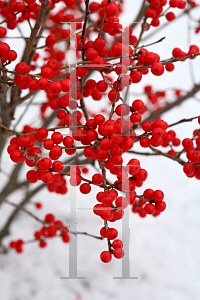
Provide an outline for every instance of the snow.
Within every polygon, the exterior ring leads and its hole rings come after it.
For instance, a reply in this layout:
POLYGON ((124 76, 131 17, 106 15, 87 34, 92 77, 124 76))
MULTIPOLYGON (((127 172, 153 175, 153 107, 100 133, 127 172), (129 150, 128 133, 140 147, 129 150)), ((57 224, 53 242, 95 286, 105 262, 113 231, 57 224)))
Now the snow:
MULTIPOLYGON (((26 245, 22 254, 17 254, 13 251, 0 257, 0 300, 25 300, 29 299, 40 300, 55 300, 59 299, 76 300, 119 300, 123 299, 144 300, 200 300, 200 294, 200 247, 199 240, 200 220, 199 216, 200 206, 199 197, 200 193, 199 180, 187 178, 182 171, 182 166, 163 157, 146 157, 140 156, 142 166, 148 170, 148 178, 142 188, 137 189, 138 193, 147 188, 160 189, 164 191, 167 208, 161 215, 155 218, 151 216, 142 219, 137 215, 130 212, 130 275, 139 279, 112 279, 122 276, 122 261, 113 258, 109 264, 103 264, 99 258, 101 252, 107 249, 107 242, 82 235, 77 236, 77 267, 78 277, 86 277, 86 279, 63 279, 59 278, 69 276, 69 244, 64 244, 59 237, 48 241, 48 246, 44 249, 39 248, 37 242, 26 245)), ((77 231, 84 231, 98 236, 100 229, 103 225, 103 221, 92 213, 92 208, 96 201, 95 197, 97 189, 92 186, 92 191, 89 195, 83 195, 77 192, 77 219, 69 217, 69 193, 63 196, 50 193, 45 189, 32 198, 32 202, 41 201, 45 207, 40 210, 36 210, 32 203, 26 204, 26 209, 37 215, 41 220, 48 212, 54 212, 57 219, 62 219, 67 226, 71 220, 74 226, 77 221, 77 231)), ((22 211, 11 228, 11 233, 4 241, 4 245, 8 244, 10 240, 22 238, 27 241, 33 238, 33 232, 40 229, 41 225, 22 211)), ((165 79, 159 78, 157 82, 161 88, 168 87, 183 86, 186 90, 191 87, 192 83, 189 78, 189 62, 179 63, 175 66, 176 82, 172 80, 170 74, 166 74, 165 79)), ((199 102, 193 99, 181 105, 181 109, 175 109, 165 115, 165 120, 171 123, 185 117, 191 117, 199 114, 199 102)), ((186 33, 186 22, 176 24, 177 34, 171 27, 171 35, 166 31, 167 38, 159 47, 164 59, 171 56, 171 45, 176 45, 178 41, 180 47, 188 47, 178 35, 178 31, 184 23, 186 33)), ((198 127, 197 119, 189 123, 176 126, 177 136, 181 138, 186 136, 191 137, 193 130, 198 127)), ((6 218, 13 209, 5 203, 1 208, 0 226, 4 224, 6 218)), ((9 196, 9 200, 18 204, 24 196, 24 190, 19 190, 9 196)), ((0 167, 9 171, 12 165, 5 152, 0 167)), ((139 91, 147 83, 154 79, 150 73, 138 87, 139 91)), ((190 63, 194 64, 196 77, 198 80, 199 59, 190 63)), ((119 230, 119 239, 122 231, 121 221, 117 221, 112 225, 119 230)), ((132 19, 131 12, 126 9, 126 20, 132 19)), ((88 178, 95 172, 91 166, 88 178)), ((76 237, 71 235, 72 242, 75 243, 76 237)), ((2 183, 7 178, 2 174, 2 183)), ((155 50, 157 46, 152 46, 151 51, 155 50)), ((161 38, 160 33, 154 40, 161 38)), ((25 171, 19 177, 24 178, 25 171)), ((138 5, 138 1, 134 1, 134 5, 138 5)), ((193 44, 197 38, 193 37, 193 44)), ((124 159, 129 161, 129 156, 124 159)), ((129 0, 129 5, 133 2, 129 0)))

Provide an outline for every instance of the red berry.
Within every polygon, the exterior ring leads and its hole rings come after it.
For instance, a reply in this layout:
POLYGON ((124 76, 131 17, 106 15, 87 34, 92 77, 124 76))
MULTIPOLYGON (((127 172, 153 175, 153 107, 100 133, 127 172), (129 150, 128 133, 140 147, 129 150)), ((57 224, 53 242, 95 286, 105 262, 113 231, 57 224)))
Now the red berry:
POLYGON ((123 246, 123 242, 121 240, 117 239, 112 242, 112 246, 114 249, 117 248, 122 248, 123 246))
POLYGON ((27 71, 27 64, 23 62, 21 62, 17 64, 15 68, 15 71, 20 74, 26 73, 27 71))
POLYGON ((147 203, 144 208, 145 212, 148 214, 154 214, 155 210, 155 206, 151 203, 147 203))
POLYGON ((118 234, 118 231, 114 228, 108 228, 107 231, 107 237, 109 240, 113 240, 113 239, 117 238, 118 234))
POLYGON ((166 19, 170 22, 174 20, 175 18, 175 14, 172 12, 168 12, 166 15, 166 19))
POLYGON ((151 70, 152 74, 156 75, 157 76, 161 76, 164 72, 164 66, 160 63, 156 62, 158 63, 153 63, 151 67, 151 70))
POLYGON ((58 95, 62 90, 62 84, 60 82, 56 81, 52 82, 51 82, 48 87, 50 93, 54 95, 58 95))
POLYGON ((92 177, 92 182, 96 185, 98 185, 102 184, 103 180, 103 176, 99 174, 94 174, 92 177))
POLYGON ((159 202, 163 200, 164 198, 164 193, 160 190, 155 190, 153 194, 153 198, 155 202, 159 202))
POLYGON ((105 263, 107 263, 111 261, 112 257, 111 253, 107 251, 103 251, 100 256, 101 261, 105 263))
POLYGON ((133 83, 137 83, 141 81, 142 77, 142 76, 141 72, 133 70, 130 74, 130 76, 132 80, 133 83))
POLYGON ((0 38, 4 38, 6 36, 7 32, 6 28, 5 28, 1 26, 0 27, 0 38))
POLYGON ((49 213, 49 215, 48 213, 45 217, 45 222, 49 223, 53 223, 55 219, 54 215, 49 213))
POLYGON ((113 252, 113 256, 118 259, 121 259, 124 255, 124 250, 121 248, 115 248, 113 252))
POLYGON ((36 202, 35 205, 37 209, 41 209, 42 207, 42 203, 38 202, 36 202))
POLYGON ((39 247, 42 248, 46 247, 47 245, 46 241, 42 240, 41 240, 39 244, 39 247))
POLYGON ((51 46, 55 44, 57 42, 57 38, 55 34, 51 34, 47 36, 46 40, 46 44, 51 46))
POLYGON ((62 172, 64 167, 62 162, 60 161, 54 161, 52 165, 52 167, 53 171, 58 172, 62 172))
POLYGON ((41 178, 44 183, 48 184, 52 182, 53 180, 53 175, 50 171, 46 171, 43 173, 42 174, 41 178))
POLYGON ((144 106, 144 104, 142 100, 138 99, 136 100, 134 100, 132 104, 132 106, 133 110, 138 111, 138 112, 143 110, 144 106))
POLYGON ((173 71, 174 69, 174 64, 170 63, 165 65, 165 69, 169 72, 173 71))
POLYGON ((38 181, 37 177, 36 176, 36 171, 32 170, 31 170, 29 171, 28 171, 26 175, 27 179, 30 183, 34 183, 38 181))
POLYGON ((86 183, 83 183, 80 187, 80 192, 84 194, 86 194, 90 193, 91 189, 91 188, 90 184, 86 183))
POLYGON ((163 201, 161 201, 155 204, 156 211, 157 210, 159 212, 161 212, 165 210, 166 208, 166 203, 163 201))
POLYGON ((46 128, 42 127, 38 129, 36 133, 36 137, 37 141, 42 142, 47 138, 48 134, 48 132, 46 128))
POLYGON ((27 135, 23 135, 19 137, 18 142, 20 147, 26 148, 32 143, 32 139, 31 136, 27 135))
POLYGON ((53 77, 53 70, 49 67, 43 67, 41 70, 41 76, 45 78, 50 79, 53 77))
POLYGON ((182 142, 183 147, 187 150, 189 150, 193 148, 194 147, 193 142, 191 139, 187 138, 185 138, 182 142))

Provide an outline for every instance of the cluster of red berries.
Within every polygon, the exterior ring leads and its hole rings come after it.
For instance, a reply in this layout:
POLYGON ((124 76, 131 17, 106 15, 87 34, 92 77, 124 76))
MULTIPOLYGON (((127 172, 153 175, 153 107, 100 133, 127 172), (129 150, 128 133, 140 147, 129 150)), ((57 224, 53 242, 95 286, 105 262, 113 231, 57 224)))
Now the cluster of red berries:
MULTIPOLYGON (((188 162, 183 166, 183 170, 187 177, 191 178, 194 177, 199 180, 200 180, 200 132, 197 131, 199 130, 195 130, 194 133, 195 139, 193 139, 187 138, 183 139, 182 144, 186 153, 186 158, 187 156, 188 162), (195 148, 194 142, 195 141, 196 146, 195 148)), ((198 119, 199 125, 200 123, 200 116, 198 119)))
POLYGON ((113 228, 108 228, 107 231, 105 227, 103 227, 100 232, 102 237, 107 238, 110 240, 114 240, 111 245, 111 250, 109 251, 105 251, 101 252, 100 257, 101 261, 105 263, 107 263, 111 261, 113 255, 115 258, 120 259, 124 256, 123 243, 120 239, 115 239, 115 237, 113 238, 114 233, 115 235, 117 234, 117 230, 113 228))
MULTIPOLYGON (((163 8, 167 3, 169 1, 165 0, 146 0, 149 2, 150 6, 146 11, 146 17, 152 19, 150 24, 146 22, 146 29, 148 30, 150 26, 157 27, 160 25, 160 17, 164 15, 163 10, 163 8)), ((170 0, 169 3, 169 7, 174 8, 185 9, 186 5, 186 1, 182 0, 170 0)), ((165 15, 166 19, 170 22, 174 20, 175 18, 175 14, 172 12, 167 12, 165 15)), ((194 3, 188 3, 192 6, 194 6, 194 3)))
MULTIPOLYGON (((40 5, 35 2, 37 1, 33 0, 27 0, 23 2, 12 0, 14 1, 0 1, 0 13, 5 20, 8 29, 13 30, 17 27, 17 24, 31 19, 36 20, 38 14, 40 10, 40 5)), ((53 2, 49 1, 49 5, 53 2)))
POLYGON ((21 253, 23 252, 23 248, 22 247, 24 243, 25 242, 21 239, 20 239, 16 241, 11 241, 9 245, 9 248, 14 249, 15 249, 16 253, 21 253))
MULTIPOLYGON (((151 134, 151 139, 147 136, 141 137, 140 140, 140 145, 145 148, 146 148, 150 145, 154 147, 163 146, 161 147, 166 147, 170 145, 171 142, 173 144, 170 146, 174 146, 176 147, 180 145, 180 139, 177 138, 176 135, 175 131, 171 130, 167 131, 165 130, 168 128, 168 124, 164 121, 159 119, 153 122, 151 121, 144 121, 142 124, 142 128, 146 133, 151 134)), ((171 150, 167 153, 174 156, 175 156, 176 152, 172 150, 171 150)))
MULTIPOLYGON (((58 232, 64 243, 69 243, 70 239, 69 230, 67 226, 64 226, 62 221, 60 220, 55 220, 55 218, 53 214, 50 213, 45 216, 44 222, 49 224, 47 225, 49 226, 44 226, 38 231, 34 232, 34 239, 40 243, 38 244, 40 248, 43 248, 47 246, 47 242, 46 239, 51 238, 52 238, 58 235, 58 232)), ((15 249, 17 253, 21 253, 24 251, 23 250, 22 246, 26 244, 22 239, 20 239, 16 241, 11 241, 8 248, 15 249)))
MULTIPOLYGON (((11 50, 9 45, 8 44, 1 41, 0 42, 0 57, 2 64, 6 63, 7 61, 11 62, 16 60, 17 58, 17 52, 13 50, 11 50)), ((6 36, 7 32, 6 28, 0 26, 0 38, 4 38, 6 36)))
POLYGON ((56 236, 59 232, 62 239, 62 240, 64 243, 68 243, 70 239, 70 237, 68 231, 69 231, 68 227, 63 225, 63 222, 59 220, 55 220, 55 219, 54 215, 49 213, 49 214, 46 215, 44 221, 50 225, 46 226, 43 226, 40 231, 36 231, 34 234, 35 239, 38 240, 39 240, 39 247, 43 248, 47 246, 47 242, 43 239, 48 238, 52 238, 56 236))
POLYGON ((150 214, 154 216, 155 217, 157 216, 166 209, 166 203, 163 201, 164 197, 164 193, 160 190, 153 191, 152 189, 146 189, 143 194, 143 197, 147 200, 140 199, 133 203, 132 207, 132 211, 133 213, 137 213, 143 218, 148 214, 150 214))
MULTIPOLYGON (((142 75, 148 74, 150 70, 153 75, 160 76, 166 71, 170 72, 174 70, 174 64, 170 62, 164 66, 158 53, 150 52, 145 48, 137 49, 138 38, 133 35, 133 30, 130 26, 123 29, 118 17, 122 10, 122 2, 103 0, 100 4, 92 1, 89 5, 89 10, 95 18, 96 27, 113 38, 114 43, 110 47, 105 38, 99 36, 94 40, 89 40, 87 31, 82 44, 80 31, 76 33, 76 52, 78 58, 84 56, 85 62, 77 63, 76 72, 71 71, 67 74, 64 70, 66 54, 57 47, 59 42, 65 43, 65 49, 70 49, 70 29, 64 29, 62 23, 76 20, 77 30, 82 29, 82 22, 76 18, 78 7, 75 0, 64 0, 65 7, 53 14, 52 10, 60 0, 52 0, 46 5, 51 9, 47 23, 49 31, 44 46, 47 56, 43 58, 36 51, 31 63, 19 62, 15 67, 14 83, 22 90, 36 91, 41 90, 45 92, 48 102, 42 104, 40 111, 42 119, 46 118, 45 113, 48 107, 57 112, 56 116, 58 124, 51 136, 50 131, 43 127, 37 128, 25 126, 22 133, 11 139, 7 150, 12 161, 16 163, 24 163, 32 169, 26 173, 27 180, 31 183, 35 183, 40 180, 45 183, 49 191, 63 194, 67 193, 67 182, 64 176, 69 176, 69 184, 74 187, 78 186, 81 194, 90 194, 91 186, 95 185, 103 189, 95 196, 98 203, 94 205, 93 212, 103 220, 113 223, 123 218, 124 210, 131 204, 133 213, 138 213, 140 217, 144 217, 148 214, 155 217, 165 210, 164 193, 160 190, 145 189, 142 196, 137 195, 136 188, 142 186, 148 175, 147 170, 141 167, 139 159, 131 158, 128 163, 124 166, 122 155, 132 149, 135 142, 139 141, 141 147, 171 147, 167 154, 171 156, 177 156, 173 148, 179 146, 181 142, 176 136, 175 130, 168 130, 168 123, 160 119, 142 122, 142 115, 150 108, 140 99, 135 99, 130 106, 123 103, 114 106, 122 100, 120 92, 130 85, 139 83, 142 79, 142 75), (72 155, 80 148, 84 148, 83 155, 89 160, 97 160, 102 170, 102 174, 94 173, 90 181, 81 175, 86 174, 89 169, 76 166, 68 168, 68 172, 64 172, 64 166, 62 162, 62 155, 72 155), (107 118, 101 112, 84 121, 84 111, 79 110, 79 101, 86 97, 90 97, 95 101, 99 101, 106 95, 114 113, 107 118), (103 79, 98 81, 88 78, 81 87, 81 81, 94 69, 101 74, 103 79), (59 130, 58 126, 71 127, 71 136, 64 136, 59 130), (116 176, 113 184, 107 183, 104 172, 116 176), (40 147, 36 147, 36 141, 49 153, 44 155, 40 147), (135 130, 141 127, 144 132, 137 136, 135 130), (40 67, 40 74, 30 74, 40 67), (108 76, 112 72, 118 77, 114 79, 108 76), (119 59, 118 63, 108 63, 114 59, 119 59), (123 192, 125 196, 120 196, 117 192, 123 192), (80 142, 80 147, 76 147, 76 142, 80 142), (62 79, 55 79, 62 74, 62 79), (69 113, 68 108, 74 111, 69 113)), ((27 0, 20 2, 14 0, 7 3, 0 0, 0 14, 6 19, 7 29, 13 29, 24 20, 35 19, 40 9, 40 5, 34 0, 27 0)), ((69 242, 68 228, 59 220, 55 220, 54 214, 47 214, 45 218, 41 230, 34 233, 35 240, 39 241, 39 247, 44 248, 47 244, 46 239, 55 237, 59 233, 65 243, 69 242)), ((200 179, 200 135, 197 131, 195 137, 196 148, 194 148, 194 139, 184 139, 182 143, 189 161, 184 165, 183 169, 187 176, 200 179)), ((118 259, 123 257, 124 253, 122 240, 117 239, 118 231, 105 225, 100 231, 100 235, 108 240, 110 244, 110 250, 101 252, 100 259, 107 264, 113 256, 118 259)), ((146 10, 146 17, 151 19, 151 24, 142 24, 147 31, 150 26, 157 27, 160 23, 159 19, 163 14, 163 7, 167 4, 167 0, 147 0, 151 6, 146 10)), ((0 57, 4 65, 17 59, 17 53, 11 49, 7 43, 0 42, 0 57)), ((151 85, 144 87, 147 98, 155 110, 160 108, 159 99, 166 96, 166 92, 153 92, 151 85)), ((191 45, 187 54, 178 48, 174 48, 172 53, 175 59, 200 52, 198 46, 191 45)), ((169 0, 170 8, 185 9, 186 1, 176 0, 169 0)), ((15 248, 18 253, 22 252, 23 240, 10 242, 10 248, 15 248)), ((165 16, 168 21, 172 21, 175 17, 174 12, 167 12, 165 16)), ((0 26, 0 38, 6 37, 7 31, 4 27, 0 26)), ((195 6, 195 2, 187 1, 190 6, 195 6)), ((41 203, 36 203, 36 208, 41 208, 41 203)), ((175 95, 180 96, 182 91, 177 91, 175 95)))
MULTIPOLYGON (((189 49, 188 53, 187 53, 183 51, 179 48, 174 48, 172 52, 172 54, 175 58, 179 58, 184 57, 188 55, 194 54, 199 52, 199 47, 196 45, 191 45, 189 49)), ((195 59, 195 57, 191 57, 190 59, 195 59)))

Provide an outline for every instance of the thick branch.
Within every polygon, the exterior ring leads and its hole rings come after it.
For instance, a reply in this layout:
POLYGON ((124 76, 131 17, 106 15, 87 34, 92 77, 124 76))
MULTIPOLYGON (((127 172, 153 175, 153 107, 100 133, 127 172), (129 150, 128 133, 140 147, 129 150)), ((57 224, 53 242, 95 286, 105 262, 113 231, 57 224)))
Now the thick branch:
POLYGON ((147 118, 143 121, 143 122, 147 120, 154 120, 158 118, 159 116, 168 111, 174 108, 188 99, 192 97, 198 92, 200 91, 200 83, 199 85, 195 85, 193 89, 185 95, 179 98, 175 101, 167 105, 163 108, 159 110, 154 113, 153 113, 147 118))

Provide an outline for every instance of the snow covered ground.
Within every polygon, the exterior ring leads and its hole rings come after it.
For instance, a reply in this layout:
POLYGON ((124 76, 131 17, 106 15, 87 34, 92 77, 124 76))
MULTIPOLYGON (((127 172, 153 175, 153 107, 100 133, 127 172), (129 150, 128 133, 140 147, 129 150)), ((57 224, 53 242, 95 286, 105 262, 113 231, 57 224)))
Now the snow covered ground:
MULTIPOLYGON (((164 191, 167 205, 166 211, 156 218, 149 216, 143 219, 130 212, 130 275, 139 279, 112 279, 121 276, 121 260, 114 259, 108 264, 103 264, 98 257, 102 251, 107 250, 107 240, 96 240, 87 236, 79 235, 77 239, 77 253, 78 276, 87 279, 59 279, 63 276, 69 276, 69 245, 64 243, 58 238, 47 241, 49 246, 44 249, 39 248, 36 242, 25 246, 23 254, 16 254, 13 250, 7 255, 0 257, 0 300, 55 300, 59 299, 76 300, 120 300, 124 299, 137 300, 200 300, 200 244, 199 240, 200 224, 199 214, 200 210, 200 189, 199 180, 186 178, 180 165, 163 157, 155 157, 151 158, 140 156, 142 166, 148 170, 148 178, 142 188, 137 189, 139 195, 146 188, 160 189, 164 191)), ((34 197, 31 201, 41 201, 45 207, 41 210, 36 210, 31 203, 25 207, 42 219, 47 212, 54 212, 57 219, 63 220, 65 224, 69 224, 69 193, 63 196, 49 193, 44 189, 34 197)), ((188 50, 183 38, 181 41, 177 31, 182 28, 187 35, 187 23, 185 19, 176 23, 177 34, 173 29, 173 25, 161 33, 157 34, 154 40, 167 36, 166 41, 156 46, 152 46, 151 51, 160 51, 162 60, 171 56, 172 47, 179 46, 188 50)), ((163 78, 156 78, 155 88, 179 87, 190 88, 192 84, 189 78, 189 62, 180 63, 175 66, 177 75, 164 74, 163 78)), ((40 224, 22 212, 11 229, 11 235, 3 241, 5 245, 12 239, 22 238, 28 240, 33 238, 33 232, 40 229, 40 224)), ((77 210, 77 230, 99 235, 99 231, 103 224, 102 220, 93 214, 91 210, 77 210)), ((200 111, 200 103, 194 99, 188 101, 181 106, 181 110, 175 109, 165 115, 164 119, 171 123, 186 117, 192 117, 198 115, 200 111)), ((92 188, 92 192, 88 195, 83 195, 77 192, 77 208, 92 208, 96 202, 95 197, 96 189, 92 188)), ((186 125, 182 124, 176 126, 177 137, 192 137, 193 130, 199 126, 195 120, 186 125)), ((0 212, 0 225, 2 226, 11 209, 6 203, 0 212)), ((23 191, 18 191, 8 198, 17 204, 23 196, 23 191)), ((2 169, 12 167, 5 153, 1 163, 2 169)), ((138 86, 139 91, 145 84, 152 82, 154 76, 150 74, 138 86)), ((191 62, 195 67, 195 73, 198 83, 200 59, 191 62)), ((121 222, 119 221, 113 224, 119 231, 119 239, 121 234, 121 222)), ((126 20, 133 19, 127 5, 126 12, 126 20)), ((134 1, 135 15, 139 6, 138 1, 134 1)), ((192 43, 199 44, 198 37, 193 37, 192 43)), ((90 168, 89 179, 95 170, 90 168)), ((2 183, 7 179, 2 174, 2 183)), ((124 158, 128 161, 133 156, 124 158)), ((133 1, 129 0, 129 4, 133 5, 133 1)), ((76 239, 72 234, 71 239, 76 239)), ((75 219, 70 220, 75 223, 75 219)))

